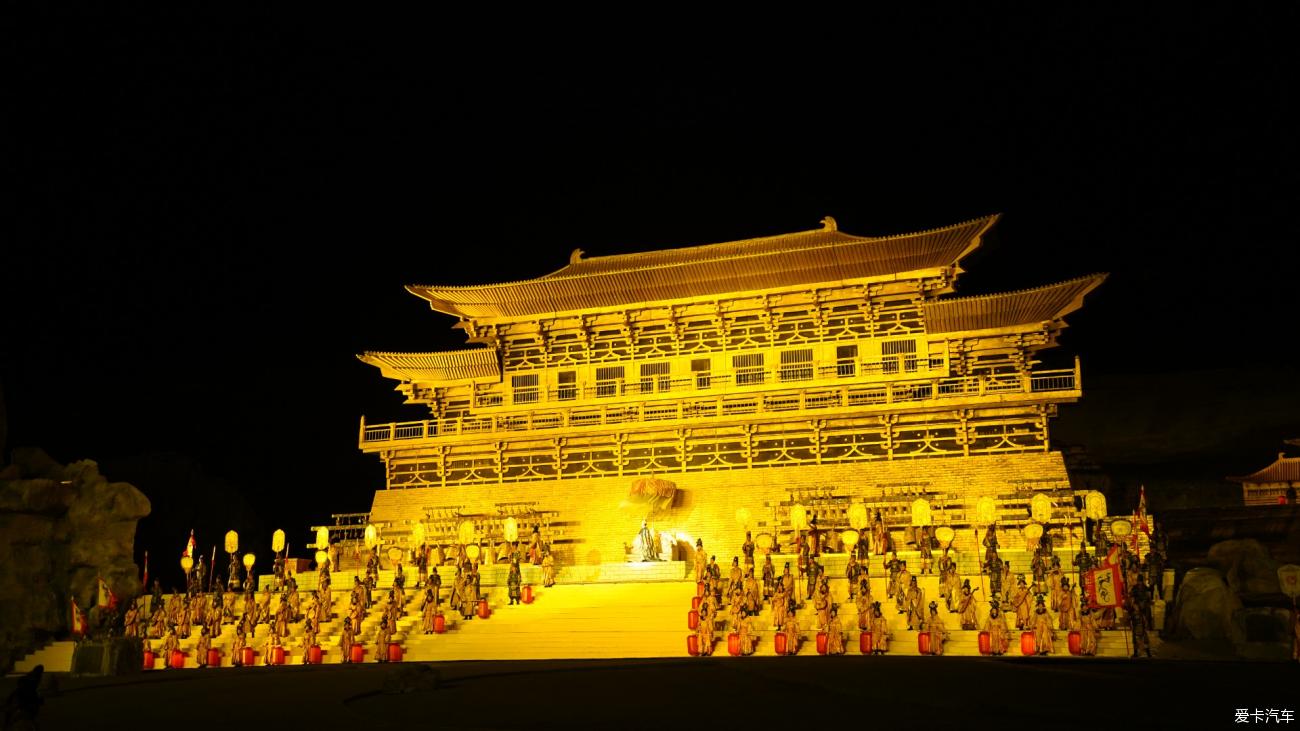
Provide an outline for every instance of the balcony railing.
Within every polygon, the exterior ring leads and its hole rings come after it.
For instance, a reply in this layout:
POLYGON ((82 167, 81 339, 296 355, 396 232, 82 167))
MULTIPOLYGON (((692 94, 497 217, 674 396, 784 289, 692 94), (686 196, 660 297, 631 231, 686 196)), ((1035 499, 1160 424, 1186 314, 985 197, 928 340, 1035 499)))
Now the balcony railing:
POLYGON ((695 390, 692 398, 649 402, 600 404, 585 400, 572 406, 533 411, 370 425, 362 422, 360 444, 401 441, 463 435, 542 431, 591 426, 785 412, 945 401, 955 399, 1012 394, 1033 394, 1078 391, 1080 381, 1077 361, 1074 368, 1017 374, 953 377, 871 384, 821 385, 806 388, 742 393, 730 393, 695 390))

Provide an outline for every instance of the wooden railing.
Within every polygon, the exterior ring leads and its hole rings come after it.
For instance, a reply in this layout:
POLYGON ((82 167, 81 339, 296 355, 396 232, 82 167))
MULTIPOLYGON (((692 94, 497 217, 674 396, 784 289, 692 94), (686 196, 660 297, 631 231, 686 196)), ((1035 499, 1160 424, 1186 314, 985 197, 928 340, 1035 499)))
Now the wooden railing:
POLYGON ((361 420, 360 445, 464 435, 556 430, 578 427, 755 414, 897 404, 908 404, 1010 394, 1032 394, 1077 391, 1081 386, 1077 361, 1073 369, 1047 370, 1022 374, 967 376, 908 381, 731 394, 699 391, 695 398, 666 401, 601 405, 585 401, 570 408, 369 425, 361 420))

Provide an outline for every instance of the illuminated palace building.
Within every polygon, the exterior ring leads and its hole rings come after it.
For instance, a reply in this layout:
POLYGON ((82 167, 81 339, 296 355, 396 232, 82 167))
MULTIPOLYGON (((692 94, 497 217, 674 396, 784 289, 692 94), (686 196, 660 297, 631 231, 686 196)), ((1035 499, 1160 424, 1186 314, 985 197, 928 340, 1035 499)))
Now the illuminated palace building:
POLYGON ((747 529, 770 536, 786 554, 793 540, 791 506, 802 505, 825 529, 846 530, 854 503, 880 512, 906 549, 913 524, 927 521, 956 528, 956 549, 973 549, 977 502, 992 497, 1001 529, 1026 526, 1036 494, 1050 498, 1050 529, 1076 532, 1081 514, 1060 453, 1052 451, 1049 423, 1059 406, 1082 396, 1078 360, 1047 368, 1039 359, 1104 274, 997 295, 952 297, 962 263, 997 219, 990 217, 935 230, 887 237, 860 237, 841 232, 829 217, 819 229, 717 244, 622 255, 586 257, 576 250, 565 267, 535 279, 466 287, 408 286, 436 311, 456 317, 471 347, 442 353, 367 353, 360 357, 397 383, 407 402, 427 410, 418 421, 360 426, 360 448, 384 461, 387 489, 376 492, 370 517, 388 541, 401 545, 417 523, 433 542, 456 543, 455 528, 472 521, 482 542, 499 541, 503 518, 520 515, 519 525, 541 525, 562 566, 624 563, 643 518, 674 540, 680 560, 699 537, 727 564, 747 529))

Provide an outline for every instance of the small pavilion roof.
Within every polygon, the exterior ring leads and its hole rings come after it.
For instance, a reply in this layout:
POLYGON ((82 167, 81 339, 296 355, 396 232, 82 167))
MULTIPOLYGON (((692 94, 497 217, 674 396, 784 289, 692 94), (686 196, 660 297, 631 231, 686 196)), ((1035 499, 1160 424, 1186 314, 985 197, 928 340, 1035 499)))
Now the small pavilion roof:
POLYGON ((927 332, 936 333, 991 329, 1058 319, 1078 309, 1082 304, 1083 297, 1103 282, 1107 274, 1094 274, 1042 287, 1005 293, 939 300, 923 305, 927 332))
POLYGON ((822 229, 701 246, 617 255, 583 258, 575 251, 569 264, 556 272, 528 280, 471 286, 410 285, 406 289, 429 302, 433 309, 467 319, 521 317, 543 313, 578 311, 588 309, 859 279, 955 265, 980 244, 980 238, 996 221, 998 216, 990 216, 947 227, 909 234, 880 237, 862 237, 840 232, 829 218, 822 229))
POLYGON ((1279 453, 1276 460, 1270 465, 1252 474, 1243 476, 1230 476, 1225 479, 1233 482, 1261 484, 1272 483, 1291 483, 1300 482, 1300 457, 1286 457, 1283 453, 1279 453))
POLYGON ((457 351, 418 353, 367 352, 357 357, 363 362, 378 367, 385 377, 403 381, 450 384, 454 383, 500 381, 500 369, 495 349, 488 348, 476 348, 457 351))

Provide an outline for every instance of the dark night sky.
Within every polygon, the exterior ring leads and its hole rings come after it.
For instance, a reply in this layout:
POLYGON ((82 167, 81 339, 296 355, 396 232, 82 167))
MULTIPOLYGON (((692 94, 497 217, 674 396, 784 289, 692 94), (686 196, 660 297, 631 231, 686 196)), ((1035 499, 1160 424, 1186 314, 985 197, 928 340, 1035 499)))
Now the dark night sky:
POLYGON ((18 185, 0 263, 4 287, 0 364, 12 445, 40 445, 61 461, 95 458, 111 478, 132 480, 155 500, 156 515, 142 524, 140 546, 168 556, 196 523, 203 545, 231 526, 259 533, 283 526, 294 543, 328 513, 367 509, 382 470, 356 450, 357 422, 420 418, 356 352, 443 349, 464 343, 452 322, 403 290, 404 283, 480 283, 541 275, 563 265, 573 247, 597 255, 720 241, 812 228, 828 213, 848 232, 867 235, 917 231, 999 211, 1005 216, 959 283, 962 295, 1033 286, 1096 271, 1113 274, 1074 317, 1057 356, 1083 358, 1085 399, 1062 412, 1057 436, 1087 445, 1107 465, 1195 464, 1209 482, 1264 465, 1300 427, 1295 358, 1296 194, 1295 14, 1245 16, 1180 8, 1176 19, 1155 15, 880 18, 829 34, 789 32, 803 41, 742 35, 704 55, 688 41, 613 39, 598 49, 495 32, 476 41, 446 26, 308 28, 298 20, 159 17, 46 17, 12 30, 5 161, 18 185))

